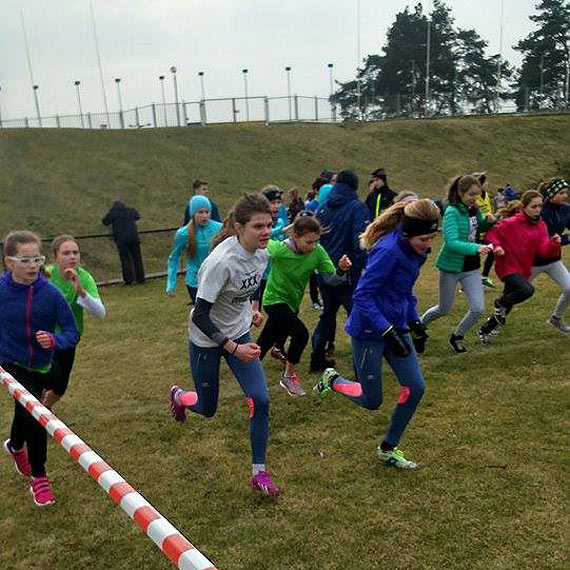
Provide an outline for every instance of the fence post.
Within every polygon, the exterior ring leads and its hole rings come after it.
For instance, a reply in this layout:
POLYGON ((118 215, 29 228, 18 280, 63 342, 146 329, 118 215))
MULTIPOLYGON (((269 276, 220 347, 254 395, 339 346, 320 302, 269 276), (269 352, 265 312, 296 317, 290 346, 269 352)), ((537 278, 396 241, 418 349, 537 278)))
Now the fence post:
POLYGON ((154 128, 158 127, 157 126, 156 107, 154 103, 152 103, 151 106, 152 115, 153 123, 154 128))
POLYGON ((318 113, 318 98, 316 94, 314 97, 315 121, 319 122, 317 121, 319 120, 318 113))
POLYGON ((91 113, 87 113, 87 116, 89 129, 92 129, 92 120, 91 113))
POLYGON ((25 128, 29 128, 30 124, 29 126, 29 121, 28 117, 25 117, 24 120, 25 128))
POLYGON ((199 107, 200 121, 202 126, 205 126, 207 122, 206 112, 205 101, 204 99, 201 99, 199 103, 199 107))
POLYGON ((236 106, 236 100, 237 99, 233 98, 230 100, 232 101, 232 105, 233 121, 235 124, 237 121, 237 114, 238 112, 236 106))
POLYGON ((266 96, 264 96, 264 119, 266 124, 269 124, 270 120, 269 105, 269 98, 266 96))
POLYGON ((139 108, 137 107, 135 107, 135 120, 137 128, 140 127, 140 123, 139 108))
POLYGON ((295 95, 294 98, 294 112, 295 120, 298 121, 299 119, 299 112, 298 99, 298 95, 295 95))
POLYGON ((61 128, 60 122, 60 118, 58 114, 57 113, 55 117, 56 119, 56 126, 57 128, 61 128))
POLYGON ((182 106, 183 112, 184 126, 188 126, 188 119, 187 108, 187 104, 183 99, 182 106))

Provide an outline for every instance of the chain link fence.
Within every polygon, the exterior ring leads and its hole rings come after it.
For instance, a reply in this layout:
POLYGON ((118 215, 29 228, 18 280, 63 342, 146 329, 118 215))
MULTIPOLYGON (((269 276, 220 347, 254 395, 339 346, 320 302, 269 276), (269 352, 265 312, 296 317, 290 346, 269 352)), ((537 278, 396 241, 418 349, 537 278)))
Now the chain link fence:
POLYGON ((27 117, 16 119, 0 119, 0 128, 72 128, 95 129, 131 129, 202 125, 217 123, 262 122, 284 122, 288 121, 327 122, 336 120, 336 110, 330 103, 328 98, 293 95, 282 97, 269 97, 265 96, 204 99, 199 101, 172 103, 153 103, 142 107, 105 113, 87 113, 72 115, 58 115, 43 117, 27 117))

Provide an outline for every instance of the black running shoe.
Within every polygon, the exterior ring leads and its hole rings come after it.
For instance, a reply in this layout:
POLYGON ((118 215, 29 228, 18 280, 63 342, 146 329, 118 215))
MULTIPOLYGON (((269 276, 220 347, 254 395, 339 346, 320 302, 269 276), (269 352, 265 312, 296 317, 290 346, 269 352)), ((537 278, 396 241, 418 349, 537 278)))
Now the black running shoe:
POLYGON ((463 344, 464 337, 459 335, 455 335, 455 333, 452 333, 449 339, 449 343, 453 351, 457 354, 462 354, 467 352, 467 348, 463 344))

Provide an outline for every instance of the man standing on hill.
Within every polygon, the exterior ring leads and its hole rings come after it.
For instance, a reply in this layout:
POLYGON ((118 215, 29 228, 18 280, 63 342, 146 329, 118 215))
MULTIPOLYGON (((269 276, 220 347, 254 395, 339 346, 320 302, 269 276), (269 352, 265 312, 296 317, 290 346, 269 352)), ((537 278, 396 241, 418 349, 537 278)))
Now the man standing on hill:
POLYGON ((336 316, 340 307, 343 305, 348 315, 352 308, 352 296, 367 258, 366 252, 360 248, 359 237, 366 227, 370 219, 367 207, 357 198, 358 179, 355 173, 349 170, 344 170, 339 173, 335 184, 325 204, 317 210, 317 216, 323 228, 328 230, 320 237, 320 242, 331 258, 333 264, 338 264, 342 256, 346 254, 353 264, 348 274, 347 283, 336 286, 326 285, 319 275, 319 283, 323 304, 323 311, 312 337, 312 350, 310 367, 312 371, 322 371, 331 364, 325 359, 325 346, 334 343, 336 327, 336 316))
POLYGON ((113 235, 118 251, 121 263, 122 269, 123 280, 126 285, 132 285, 134 278, 139 283, 144 283, 145 277, 140 245, 140 240, 136 226, 136 222, 140 217, 139 213, 133 208, 126 205, 122 202, 118 200, 113 203, 111 208, 101 222, 105 225, 112 225, 113 235))
MULTIPOLYGON (((192 197, 198 195, 206 196, 209 200, 211 205, 211 214, 210 219, 217 222, 221 222, 220 213, 218 207, 209 195, 208 182, 196 179, 192 182, 192 197)), ((191 219, 189 208, 189 202, 188 200, 185 211, 183 226, 187 225, 191 219)))
POLYGON ((370 192, 367 197, 365 202, 370 212, 370 220, 373 220, 381 214, 382 212, 393 204, 396 193, 391 190, 388 185, 387 178, 384 168, 379 168, 370 174, 372 178, 369 184, 370 192))

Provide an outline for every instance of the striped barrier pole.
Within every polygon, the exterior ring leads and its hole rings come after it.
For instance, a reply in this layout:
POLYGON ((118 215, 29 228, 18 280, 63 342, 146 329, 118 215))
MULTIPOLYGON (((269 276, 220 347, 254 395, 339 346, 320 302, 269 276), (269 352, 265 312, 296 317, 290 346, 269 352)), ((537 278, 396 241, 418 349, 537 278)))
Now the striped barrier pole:
POLYGON ((0 379, 3 385, 10 393, 40 424, 107 493, 151 539, 180 570, 217 570, 214 565, 136 491, 127 482, 47 408, 43 405, 12 376, 0 367, 0 379))

